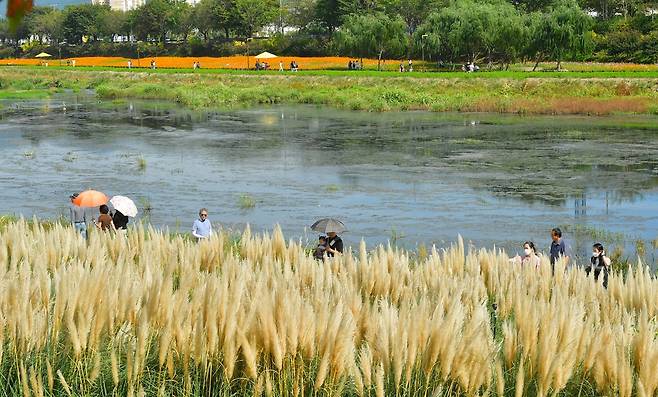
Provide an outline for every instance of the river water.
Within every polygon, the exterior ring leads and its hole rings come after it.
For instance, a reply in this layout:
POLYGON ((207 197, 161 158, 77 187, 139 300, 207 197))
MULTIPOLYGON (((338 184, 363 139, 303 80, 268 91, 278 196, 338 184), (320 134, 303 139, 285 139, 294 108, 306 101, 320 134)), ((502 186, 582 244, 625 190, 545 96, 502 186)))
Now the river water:
POLYGON ((361 238, 370 244, 390 242, 411 248, 419 242, 447 246, 460 235, 477 246, 502 247, 514 254, 524 240, 534 240, 542 251, 548 249, 550 228, 560 225, 577 253, 585 256, 595 239, 622 248, 629 257, 640 240, 649 261, 655 261, 658 232, 658 116, 614 116, 602 118, 578 116, 526 117, 491 114, 374 113, 354 112, 314 106, 267 107, 215 112, 191 112, 170 103, 138 101, 100 101, 88 93, 66 93, 47 100, 2 103, 0 126, 0 212, 52 218, 66 213, 69 193, 91 188, 134 198, 141 210, 142 219, 174 231, 188 231, 200 207, 207 207, 214 224, 239 231, 248 223, 256 230, 269 230, 278 222, 288 237, 313 241, 317 236, 307 228, 316 218, 331 216, 344 220, 350 231, 343 236, 349 245, 357 246, 361 238))

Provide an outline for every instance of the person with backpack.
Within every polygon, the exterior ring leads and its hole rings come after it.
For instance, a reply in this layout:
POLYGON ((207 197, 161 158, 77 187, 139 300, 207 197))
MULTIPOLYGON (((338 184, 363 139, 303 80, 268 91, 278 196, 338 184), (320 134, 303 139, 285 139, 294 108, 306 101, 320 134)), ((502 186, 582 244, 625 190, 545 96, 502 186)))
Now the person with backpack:
POLYGON ((593 244, 592 256, 589 264, 586 266, 585 270, 587 277, 594 270, 594 279, 596 283, 602 271, 603 273, 603 286, 606 290, 608 285, 608 280, 611 264, 611 259, 605 255, 605 251, 603 245, 599 243, 593 244))
POLYGON ((69 207, 71 223, 84 239, 87 239, 87 218, 85 209, 74 204, 74 200, 78 197, 78 193, 75 193, 70 196, 71 206, 69 207))

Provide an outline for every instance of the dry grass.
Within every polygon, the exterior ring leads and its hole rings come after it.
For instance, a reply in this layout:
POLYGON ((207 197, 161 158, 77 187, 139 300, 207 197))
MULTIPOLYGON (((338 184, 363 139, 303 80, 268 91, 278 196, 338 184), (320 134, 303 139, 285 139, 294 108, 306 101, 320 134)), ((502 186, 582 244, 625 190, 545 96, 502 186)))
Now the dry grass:
POLYGON ((379 246, 369 253, 363 244, 356 253, 327 262, 314 261, 297 241, 286 242, 279 230, 270 235, 252 235, 248 230, 237 243, 221 233, 200 244, 152 230, 136 229, 124 237, 93 232, 86 243, 70 228, 56 225, 47 230, 21 220, 9 223, 0 230, 0 389, 4 395, 269 395, 282 396, 323 395, 401 395, 408 396, 507 395, 655 395, 658 384, 654 369, 658 367, 658 281, 640 266, 625 278, 612 277, 607 291, 577 271, 564 272, 560 264, 553 278, 545 261, 539 270, 511 266, 505 254, 473 249, 466 253, 461 241, 447 251, 430 250, 424 260, 412 260, 412 253, 379 246), (494 317, 491 307, 493 301, 499 305, 494 317))

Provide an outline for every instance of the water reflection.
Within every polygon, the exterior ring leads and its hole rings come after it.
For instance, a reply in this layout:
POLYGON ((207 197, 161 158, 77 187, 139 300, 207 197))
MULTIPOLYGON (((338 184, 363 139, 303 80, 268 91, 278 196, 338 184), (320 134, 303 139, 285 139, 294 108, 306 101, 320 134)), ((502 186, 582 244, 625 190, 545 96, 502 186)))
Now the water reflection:
POLYGON ((237 110, 229 112, 190 112, 170 103, 129 101, 102 102, 86 94, 68 94, 49 101, 5 102, 0 117, 0 211, 53 216, 64 210, 69 192, 92 186, 113 194, 133 195, 143 208, 150 208, 150 222, 185 231, 201 205, 212 208, 211 218, 233 227, 250 223, 259 230, 280 222, 289 235, 309 237, 303 226, 324 215, 345 218, 351 231, 345 240, 355 245, 362 237, 372 244, 392 239, 404 245, 453 241, 459 232, 479 245, 497 245, 516 251, 521 241, 534 239, 542 249, 548 248, 550 227, 559 225, 591 231, 578 238, 586 251, 597 230, 609 230, 633 238, 654 239, 658 234, 658 118, 647 116, 595 118, 577 117, 530 117, 416 113, 371 114, 307 106, 237 110), (255 209, 241 209, 238 200, 245 193, 257 200, 255 209), (142 156, 147 161, 144 170, 135 165, 142 156), (34 151, 34 158, 26 158, 25 151, 34 151))

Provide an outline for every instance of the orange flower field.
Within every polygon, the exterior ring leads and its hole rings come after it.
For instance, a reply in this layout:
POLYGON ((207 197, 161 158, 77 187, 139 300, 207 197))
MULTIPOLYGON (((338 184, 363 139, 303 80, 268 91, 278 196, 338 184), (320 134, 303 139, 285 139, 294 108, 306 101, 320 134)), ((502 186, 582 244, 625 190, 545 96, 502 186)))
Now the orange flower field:
MULTIPOLYGON (((254 69, 256 58, 252 56, 208 57, 184 57, 163 56, 159 57, 131 58, 133 68, 148 68, 151 60, 155 60, 158 68, 192 69, 194 62, 198 61, 203 69, 254 69)), ((70 61, 75 60, 75 66, 96 67, 116 67, 127 68, 129 58, 117 57, 85 57, 62 59, 61 61, 55 57, 42 59, 26 58, 0 59, 0 65, 43 65, 47 63, 50 66, 72 66, 70 61)), ((298 64, 300 70, 346 70, 348 62, 355 59, 346 57, 297 57, 284 56, 262 61, 269 62, 271 70, 278 70, 279 61, 283 62, 284 68, 288 71, 291 60, 295 60, 298 64)), ((652 64, 610 63, 585 62, 562 62, 563 70, 577 72, 595 71, 618 72, 643 72, 658 71, 658 65, 652 64)), ((434 70, 435 63, 415 60, 413 65, 417 71, 434 70)), ((397 71, 401 60, 382 60, 382 70, 397 71)), ((531 71, 534 63, 519 63, 511 66, 511 71, 531 71)), ((363 59, 363 68, 375 71, 377 67, 377 59, 363 59)), ((556 63, 541 63, 538 70, 554 70, 556 63)), ((403 60, 405 69, 408 63, 403 60)))
MULTIPOLYGON (((219 69, 254 69, 256 58, 252 56, 210 57, 176 57, 164 56, 162 57, 144 57, 140 59, 131 59, 133 67, 149 67, 151 60, 155 60, 157 67, 168 68, 192 68, 194 62, 199 61, 202 68, 219 69)), ((284 56, 272 59, 262 60, 269 63, 271 69, 278 69, 279 61, 283 62, 284 68, 289 69, 290 62, 294 60, 298 63, 300 70, 307 70, 346 69, 349 61, 354 58, 342 57, 288 57, 284 56)), ((69 61, 75 59, 75 66, 127 67, 128 58, 116 57, 79 57, 81 58, 61 59, 61 65, 68 65, 69 61)), ((56 58, 48 59, 0 59, 0 65, 40 65, 46 63, 50 65, 59 65, 60 60, 56 58)), ((388 69, 397 69, 400 60, 385 60, 382 65, 388 69)), ((364 67, 371 68, 377 67, 377 59, 363 59, 364 67)))

